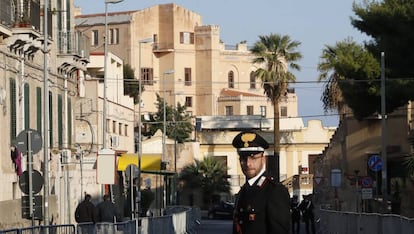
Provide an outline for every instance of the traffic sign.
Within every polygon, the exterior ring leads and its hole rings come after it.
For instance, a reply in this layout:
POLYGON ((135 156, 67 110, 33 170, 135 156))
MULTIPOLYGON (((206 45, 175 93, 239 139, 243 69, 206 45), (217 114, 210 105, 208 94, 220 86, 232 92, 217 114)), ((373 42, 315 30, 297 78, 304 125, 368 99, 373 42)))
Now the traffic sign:
POLYGON ((364 188, 372 188, 373 184, 373 179, 369 176, 364 176, 366 177, 362 177, 361 180, 361 187, 364 188))
MULTIPOLYGON (((43 186, 44 182, 43 178, 39 171, 35 170, 33 170, 32 173, 32 190, 33 194, 39 193, 41 190, 43 186)), ((21 176, 19 176, 19 186, 22 192, 26 194, 29 194, 29 172, 25 170, 21 176)))
POLYGON ((369 158, 368 163, 368 167, 373 171, 380 171, 382 167, 382 161, 379 155, 373 155, 369 158))
POLYGON ((323 179, 323 177, 317 176, 319 177, 314 177, 314 182, 315 180, 316 185, 319 185, 323 179))
POLYGON ((374 198, 373 197, 373 189, 371 188, 362 188, 361 191, 361 196, 363 200, 370 199, 374 198))
POLYGON ((26 154, 30 150, 32 154, 36 154, 37 153, 41 150, 42 146, 42 138, 39 132, 33 129, 26 129, 28 130, 21 131, 18 135, 16 139, 16 145, 19 150, 24 154, 26 154), (30 139, 31 149, 27 148, 29 147, 28 145, 30 139))
POLYGON ((32 219, 41 220, 43 219, 42 215, 43 215, 42 211, 43 205, 42 201, 42 197, 41 195, 37 195, 32 197, 33 204, 33 208, 32 213, 33 211, 33 217, 31 217, 30 210, 30 196, 22 196, 21 201, 22 214, 22 218, 28 219, 32 219))

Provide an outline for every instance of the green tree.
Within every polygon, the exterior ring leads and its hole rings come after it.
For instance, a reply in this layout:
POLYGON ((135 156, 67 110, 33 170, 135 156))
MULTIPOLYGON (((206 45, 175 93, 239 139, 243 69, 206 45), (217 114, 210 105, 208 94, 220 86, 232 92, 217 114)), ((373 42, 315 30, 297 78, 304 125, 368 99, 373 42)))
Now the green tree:
MULTIPOLYGON (((351 18, 352 25, 372 38, 366 44, 366 48, 380 61, 381 52, 385 53, 386 80, 386 112, 389 113, 395 110, 395 109, 408 103, 408 101, 414 99, 414 92, 412 92, 414 85, 413 77, 414 73, 412 66, 414 62, 414 54, 412 48, 412 43, 414 40, 414 9, 414 1, 400 0, 386 0, 382 1, 365 1, 360 4, 354 4, 353 7, 356 17, 351 18)), ((375 109, 371 109, 371 114, 375 112, 380 112, 377 103, 381 103, 378 95, 375 101, 375 109)), ((366 86, 366 91, 377 89, 376 85, 366 86)), ((369 100, 360 99, 366 107, 370 107, 369 100)), ((365 115, 369 114, 367 110, 365 115)))
POLYGON ((367 44, 369 51, 379 58, 381 52, 385 52, 386 60, 386 65, 388 69, 388 75, 393 78, 404 77, 414 77, 414 71, 411 66, 414 62, 414 55, 412 45, 414 38, 414 1, 404 0, 384 0, 382 1, 365 1, 360 4, 353 3, 353 10, 356 16, 351 19, 352 25, 372 38, 367 44))
POLYGON ((219 160, 214 157, 205 157, 203 161, 195 160, 194 164, 189 164, 183 168, 179 175, 179 179, 182 183, 184 188, 191 190, 195 189, 200 188, 203 194, 203 200, 205 204, 210 204, 211 201, 214 195, 220 193, 230 193, 230 184, 227 178, 227 168, 222 161, 219 160))
POLYGON ((325 87, 321 97, 325 111, 337 109, 339 113, 343 112, 346 105, 350 107, 353 111, 355 116, 360 119, 374 112, 380 103, 376 102, 380 93, 380 88, 378 80, 380 73, 380 66, 377 60, 364 48, 352 40, 349 38, 335 44, 335 46, 326 45, 320 57, 321 61, 318 65, 318 69, 320 73, 318 81, 325 81, 325 87), (364 100, 367 102, 360 102, 364 100))
MULTIPOLYGON (((178 102, 175 108, 167 103, 165 107, 166 112, 166 133, 167 137, 172 139, 176 139, 178 143, 182 143, 189 139, 190 135, 193 130, 193 126, 191 123, 191 117, 185 111, 186 107, 182 105, 178 102)), ((164 99, 157 93, 157 101, 156 105, 157 107, 157 111, 150 122, 150 134, 153 135, 158 129, 163 130, 164 118, 164 99)))
POLYGON ((300 70, 300 66, 295 62, 301 59, 302 57, 301 53, 296 50, 301 43, 297 41, 292 41, 289 36, 276 34, 271 34, 264 36, 259 36, 259 40, 252 47, 251 51, 254 56, 253 63, 261 66, 254 72, 257 78, 261 79, 264 92, 271 101, 274 108, 274 156, 269 158, 267 165, 269 173, 279 180, 279 159, 280 143, 279 102, 281 97, 284 96, 287 91, 289 82, 294 82, 296 78, 293 73, 290 72, 288 68, 295 70, 300 70))
MULTIPOLYGON (((135 76, 134 71, 130 65, 128 64, 124 64, 123 68, 124 82, 124 94, 134 98, 134 104, 137 104, 139 99, 139 85, 138 81, 135 76)), ((143 90, 143 86, 141 86, 142 88, 143 90)))

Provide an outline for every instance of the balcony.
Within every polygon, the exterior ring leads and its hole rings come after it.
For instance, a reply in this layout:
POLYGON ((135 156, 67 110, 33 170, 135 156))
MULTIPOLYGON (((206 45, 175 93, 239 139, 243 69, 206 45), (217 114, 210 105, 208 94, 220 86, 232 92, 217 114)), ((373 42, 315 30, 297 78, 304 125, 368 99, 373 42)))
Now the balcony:
POLYGON ((173 52, 174 50, 174 45, 171 41, 170 43, 154 43, 153 46, 153 51, 154 53, 158 53, 173 52))
POLYGON ((81 32, 59 31, 57 40, 58 46, 58 54, 57 63, 60 64, 58 68, 58 72, 65 75, 71 74, 78 70, 86 70, 86 66, 89 61, 89 38, 84 35, 81 32))
POLYGON ((12 7, 11 6, 11 2, 13 1, 7 0, 0 0, 0 6, 2 6, 0 9, 0 41, 12 35, 12 33, 10 29, 12 27, 14 20, 12 7))
MULTIPOLYGON (((41 33, 41 14, 40 1, 38 0, 12 1, 8 0, 0 0, 0 5, 2 6, 0 9, 0 39, 9 38, 7 46, 11 52, 18 55, 22 55, 27 59, 33 59, 36 52, 43 47, 45 41, 41 33)), ((49 29, 48 34, 50 39, 52 32, 51 28, 52 22, 52 14, 49 12, 47 17, 49 21, 48 28, 49 29)), ((51 43, 49 40, 48 45, 51 43)))

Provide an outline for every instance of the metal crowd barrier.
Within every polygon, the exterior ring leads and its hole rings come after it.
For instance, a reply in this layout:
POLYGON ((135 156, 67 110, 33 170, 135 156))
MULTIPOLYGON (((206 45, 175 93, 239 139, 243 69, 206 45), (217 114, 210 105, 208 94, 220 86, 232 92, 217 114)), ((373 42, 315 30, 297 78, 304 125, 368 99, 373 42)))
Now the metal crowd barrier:
POLYGON ((6 229, 8 230, 4 230, 0 231, 0 234, 18 234, 19 233, 19 229, 6 229))
POLYGON ((156 234, 193 234, 197 233, 197 227, 200 223, 201 217, 201 213, 199 208, 187 207, 180 207, 170 207, 166 209, 166 215, 154 217, 144 217, 137 220, 133 220, 115 223, 82 223, 75 225, 70 224, 62 225, 34 226, 33 227, 17 228, 5 230, 0 230, 0 234, 79 234, 156 234), (139 222, 139 228, 136 227, 139 222))
POLYGON ((322 209, 318 211, 319 217, 319 227, 320 233, 330 233, 353 234, 357 233, 360 234, 410 234, 414 233, 414 219, 408 218, 403 216, 391 214, 365 213, 347 212, 342 212, 322 209))
POLYGON ((58 225, 38 226, 34 226, 30 227, 20 228, 17 233, 20 234, 46 234, 44 233, 53 234, 74 234, 75 232, 75 225, 67 224, 65 225, 58 225))

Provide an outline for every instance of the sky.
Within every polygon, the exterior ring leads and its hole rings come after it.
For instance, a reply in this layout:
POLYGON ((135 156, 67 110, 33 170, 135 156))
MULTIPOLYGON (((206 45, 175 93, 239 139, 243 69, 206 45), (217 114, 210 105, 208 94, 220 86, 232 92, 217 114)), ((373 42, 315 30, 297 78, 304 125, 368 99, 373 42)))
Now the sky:
MULTIPOLYGON (((295 74, 297 83, 290 86, 295 88, 298 98, 298 115, 304 119, 305 126, 310 119, 321 119, 324 126, 335 127, 338 123, 338 118, 335 112, 324 113, 321 97, 323 83, 316 82, 318 78, 317 64, 320 62, 319 58, 325 45, 332 45, 349 37, 359 43, 365 42, 369 38, 352 26, 350 18, 355 16, 352 10, 352 5, 355 1, 358 5, 363 0, 253 0, 178 0, 174 1, 156 0, 125 0, 117 4, 108 4, 108 12, 131 10, 140 10, 160 4, 174 3, 201 15, 203 25, 219 25, 221 34, 220 38, 227 45, 235 45, 243 40, 247 41, 247 45, 253 45, 261 35, 268 35, 272 33, 287 35, 293 40, 301 42, 298 51, 302 53, 303 58, 297 62, 301 67, 301 71, 291 71, 295 74)), ((75 5, 82 8, 82 14, 105 13, 105 0, 75 0, 75 5)))

